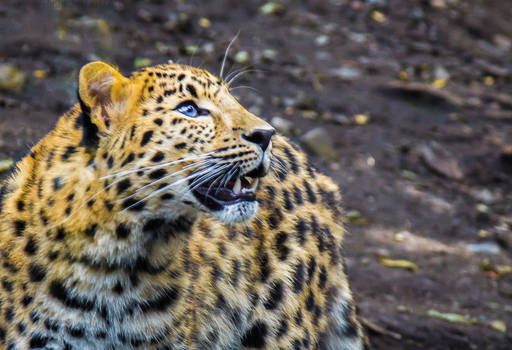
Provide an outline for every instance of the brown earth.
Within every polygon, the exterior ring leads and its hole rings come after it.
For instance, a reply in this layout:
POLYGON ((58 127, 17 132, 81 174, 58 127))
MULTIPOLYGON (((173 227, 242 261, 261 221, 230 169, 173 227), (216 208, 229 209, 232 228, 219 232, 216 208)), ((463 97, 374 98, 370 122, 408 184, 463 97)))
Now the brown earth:
POLYGON ((227 43, 240 31, 228 60, 228 70, 254 68, 233 85, 251 87, 234 90, 246 107, 268 120, 279 117, 294 121, 287 133, 298 140, 311 128, 322 127, 328 132, 338 155, 330 162, 316 155, 317 165, 340 183, 345 197, 345 206, 351 219, 345 246, 347 269, 359 309, 375 349, 512 349, 512 327, 512 273, 512 225, 512 95, 507 94, 512 84, 512 5, 500 0, 334 0, 284 1, 276 13, 261 14, 262 1, 119 1, 81 0, 27 1, 3 0, 0 4, 0 61, 19 69, 28 78, 20 92, 0 90, 0 159, 12 158, 31 145, 51 129, 59 115, 75 102, 77 69, 90 60, 101 59, 115 63, 127 74, 145 57, 158 64, 170 59, 218 71, 227 43), (381 265, 381 257, 409 260, 417 265, 417 271, 381 265), (480 253, 468 250, 468 244, 488 243, 495 253, 480 253), (239 51, 247 51, 251 57, 247 59, 239 51))

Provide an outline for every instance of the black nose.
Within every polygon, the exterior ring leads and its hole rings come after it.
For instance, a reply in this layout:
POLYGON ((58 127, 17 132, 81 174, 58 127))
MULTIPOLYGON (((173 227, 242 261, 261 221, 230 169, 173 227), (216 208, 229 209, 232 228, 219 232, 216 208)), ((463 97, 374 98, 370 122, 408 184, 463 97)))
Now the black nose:
POLYGON ((247 140, 260 146, 264 152, 267 148, 270 142, 272 137, 275 133, 275 129, 255 129, 257 130, 253 130, 250 134, 246 135, 242 135, 243 138, 247 140))

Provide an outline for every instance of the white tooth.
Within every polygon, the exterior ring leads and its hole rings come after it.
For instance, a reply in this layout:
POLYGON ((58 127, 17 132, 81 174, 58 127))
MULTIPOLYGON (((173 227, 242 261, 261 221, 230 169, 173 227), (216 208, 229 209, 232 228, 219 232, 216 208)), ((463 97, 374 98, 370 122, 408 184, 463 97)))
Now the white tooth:
POLYGON ((233 192, 236 194, 240 193, 241 187, 241 181, 240 177, 237 177, 235 184, 233 188, 233 192))
POLYGON ((255 191, 257 187, 259 182, 259 178, 254 178, 251 188, 252 191, 255 191))

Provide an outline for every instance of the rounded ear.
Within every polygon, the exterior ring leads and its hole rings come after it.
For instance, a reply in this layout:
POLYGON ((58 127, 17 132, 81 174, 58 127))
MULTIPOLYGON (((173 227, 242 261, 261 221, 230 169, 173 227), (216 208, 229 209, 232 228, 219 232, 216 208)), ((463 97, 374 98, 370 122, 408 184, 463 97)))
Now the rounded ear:
POLYGON ((130 80, 122 75, 118 70, 107 64, 102 62, 92 62, 82 67, 79 74, 78 85, 78 95, 82 108, 85 113, 89 114, 92 123, 96 125, 100 131, 107 132, 127 108, 129 104, 129 99, 131 96, 130 80))

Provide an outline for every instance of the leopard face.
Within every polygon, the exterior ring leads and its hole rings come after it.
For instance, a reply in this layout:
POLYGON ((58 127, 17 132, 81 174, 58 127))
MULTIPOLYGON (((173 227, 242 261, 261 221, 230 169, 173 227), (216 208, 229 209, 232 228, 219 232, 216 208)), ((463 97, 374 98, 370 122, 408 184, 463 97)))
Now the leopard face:
POLYGON ((226 84, 208 72, 196 68, 173 64, 161 65, 137 72, 130 78, 125 78, 113 68, 97 61, 82 68, 79 80, 82 109, 87 110, 92 123, 93 135, 98 135, 103 153, 96 161, 100 178, 110 179, 113 185, 117 186, 123 211, 150 211, 168 217, 189 216, 200 211, 207 212, 224 222, 243 222, 253 217, 258 209, 258 202, 255 194, 260 178, 266 175, 269 168, 274 128, 244 109, 230 93, 226 84))

